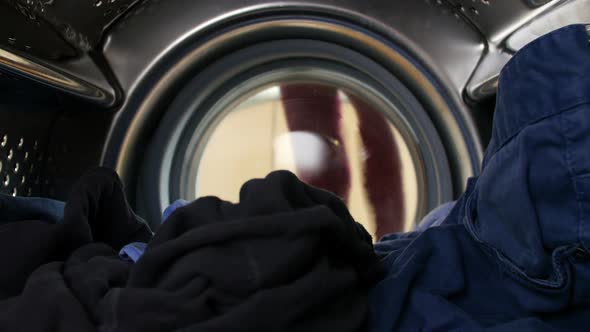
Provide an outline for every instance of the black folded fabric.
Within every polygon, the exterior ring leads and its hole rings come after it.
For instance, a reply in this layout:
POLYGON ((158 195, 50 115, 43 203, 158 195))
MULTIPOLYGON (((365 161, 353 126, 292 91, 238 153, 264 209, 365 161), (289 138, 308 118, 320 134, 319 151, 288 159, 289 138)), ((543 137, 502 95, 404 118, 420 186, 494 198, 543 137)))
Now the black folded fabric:
POLYGON ((148 227, 128 206, 119 180, 113 171, 98 168, 83 177, 67 203, 63 222, 54 224, 39 220, 0 223, 0 258, 4 264, 0 279, 0 331, 353 331, 364 331, 367 313, 367 289, 379 278, 380 267, 367 232, 353 220, 342 202, 331 194, 305 185, 289 172, 276 172, 261 180, 250 181, 242 188, 239 204, 231 204, 212 197, 202 198, 175 211, 153 237, 148 227), (136 264, 121 260, 117 253, 127 242, 150 242, 144 254, 136 264))

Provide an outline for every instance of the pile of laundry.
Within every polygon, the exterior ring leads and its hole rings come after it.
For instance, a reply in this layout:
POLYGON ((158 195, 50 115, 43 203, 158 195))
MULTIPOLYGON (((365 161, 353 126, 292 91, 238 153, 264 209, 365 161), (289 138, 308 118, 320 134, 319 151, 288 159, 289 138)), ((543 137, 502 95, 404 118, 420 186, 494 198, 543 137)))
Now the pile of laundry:
POLYGON ((55 201, 0 196, 0 256, 4 265, 0 277, 0 331, 328 331, 334 328, 340 331, 360 331, 365 324, 368 308, 368 288, 380 277, 380 263, 373 250, 370 235, 351 217, 343 203, 330 193, 306 186, 290 173, 276 172, 261 180, 252 180, 242 187, 239 204, 231 204, 212 197, 203 198, 173 211, 155 235, 127 204, 120 180, 112 170, 100 168, 90 171, 79 181, 66 205, 55 201), (144 252, 140 244, 148 243, 144 252))
POLYGON ((291 173, 280 171, 246 183, 240 191, 240 203, 232 204, 210 196, 191 202, 176 202, 165 211, 162 224, 154 234, 143 220, 134 213, 127 202, 121 182, 113 171, 103 168, 91 169, 76 185, 66 203, 39 198, 0 197, 0 331, 470 331, 587 331, 590 326, 590 47, 586 26, 572 25, 539 38, 515 55, 501 73, 493 131, 480 176, 469 180, 464 195, 434 211, 413 232, 389 234, 373 246, 370 235, 350 215, 343 202, 330 193, 304 184, 291 173))

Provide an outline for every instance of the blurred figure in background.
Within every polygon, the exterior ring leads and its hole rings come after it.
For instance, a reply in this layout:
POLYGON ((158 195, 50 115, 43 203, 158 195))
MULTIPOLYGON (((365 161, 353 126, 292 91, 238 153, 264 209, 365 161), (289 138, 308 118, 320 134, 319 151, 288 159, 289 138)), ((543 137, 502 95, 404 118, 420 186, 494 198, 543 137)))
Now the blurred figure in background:
MULTIPOLYGON (((331 150, 324 166, 315 170, 297 170, 299 177, 307 183, 335 193, 347 202, 350 191, 351 179, 351 170, 341 129, 341 102, 337 89, 326 85, 304 83, 306 84, 290 84, 281 86, 281 100, 285 111, 288 127, 291 132, 307 132, 320 136, 328 141, 331 150)), ((400 156, 387 119, 379 111, 374 109, 362 100, 353 95, 347 94, 348 99, 356 111, 359 122, 359 131, 364 149, 363 182, 369 201, 375 214, 376 232, 375 236, 379 239, 382 235, 404 230, 404 203, 400 156)), ((295 140, 291 143, 295 145, 299 142, 295 140)))

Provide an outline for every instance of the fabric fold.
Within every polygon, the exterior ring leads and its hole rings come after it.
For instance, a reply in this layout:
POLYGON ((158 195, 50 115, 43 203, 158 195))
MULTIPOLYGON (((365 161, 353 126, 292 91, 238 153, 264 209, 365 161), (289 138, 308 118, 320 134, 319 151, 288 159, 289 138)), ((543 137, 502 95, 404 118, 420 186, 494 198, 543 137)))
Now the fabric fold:
POLYGON ((370 236, 349 214, 344 204, 332 194, 305 185, 289 172, 274 172, 264 179, 252 180, 243 186, 240 204, 232 204, 213 197, 206 197, 186 205, 182 202, 169 211, 170 216, 155 235, 128 205, 120 179, 112 170, 100 168, 90 171, 79 180, 66 204, 62 222, 52 223, 42 220, 13 220, 0 223, 1 258, 8 273, 0 274, 0 330, 15 331, 259 331, 365 331, 368 310, 368 289, 380 278, 381 264, 373 250, 370 236), (129 260, 142 253, 136 264, 120 258, 119 251, 128 243, 149 243, 142 254, 143 244, 130 253, 129 260))
POLYGON ((481 176, 470 180, 466 190, 440 225, 409 234, 391 234, 375 245, 375 249, 383 258, 387 276, 371 290, 370 331, 585 331, 590 323, 590 277, 589 243, 590 161, 590 46, 585 25, 574 25, 557 30, 534 41, 519 51, 501 71, 491 141, 486 151, 481 176))

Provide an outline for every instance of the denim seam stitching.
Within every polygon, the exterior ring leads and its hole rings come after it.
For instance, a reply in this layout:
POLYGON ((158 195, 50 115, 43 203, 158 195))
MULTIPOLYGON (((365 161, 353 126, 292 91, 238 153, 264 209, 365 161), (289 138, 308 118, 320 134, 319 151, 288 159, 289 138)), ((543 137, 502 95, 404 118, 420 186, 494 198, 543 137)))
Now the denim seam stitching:
POLYGON ((565 124, 565 118, 563 112, 559 118, 559 132, 563 138, 565 146, 563 157, 566 164, 567 170, 573 190, 575 195, 577 208, 577 223, 576 240, 578 244, 581 244, 581 235, 584 218, 581 197, 584 194, 578 190, 578 188, 575 173, 575 169, 573 169, 571 162, 571 141, 567 135, 567 130, 564 130, 565 124))
POLYGON ((472 194, 466 202, 465 207, 464 224, 470 235, 477 243, 479 243, 485 253, 493 259, 497 259, 498 262, 506 271, 519 280, 530 283, 536 286, 553 289, 562 288, 567 280, 568 272, 559 262, 564 259, 563 253, 571 252, 571 249, 565 247, 556 249, 555 255, 552 255, 552 264, 555 269, 556 275, 556 280, 545 280, 528 276, 528 275, 506 257, 503 253, 493 246, 480 239, 477 235, 473 227, 470 216, 471 206, 473 199, 476 195, 472 194))
POLYGON ((525 128, 536 124, 551 118, 573 110, 581 106, 590 105, 590 100, 587 98, 581 98, 577 100, 570 105, 560 108, 556 110, 543 115, 543 116, 526 123, 518 130, 511 134, 500 142, 498 146, 494 150, 490 152, 491 155, 490 160, 502 149, 507 145, 513 141, 525 128))

